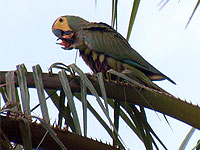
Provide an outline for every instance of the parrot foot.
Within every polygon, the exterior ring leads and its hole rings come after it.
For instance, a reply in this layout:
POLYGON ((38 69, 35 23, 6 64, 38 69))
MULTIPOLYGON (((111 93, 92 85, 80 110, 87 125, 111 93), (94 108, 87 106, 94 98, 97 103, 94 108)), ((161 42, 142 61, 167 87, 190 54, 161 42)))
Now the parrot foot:
POLYGON ((106 72, 105 75, 105 79, 109 80, 108 81, 108 82, 112 82, 111 81, 116 83, 117 84, 123 84, 123 81, 121 77, 120 79, 120 77, 108 72, 106 72))

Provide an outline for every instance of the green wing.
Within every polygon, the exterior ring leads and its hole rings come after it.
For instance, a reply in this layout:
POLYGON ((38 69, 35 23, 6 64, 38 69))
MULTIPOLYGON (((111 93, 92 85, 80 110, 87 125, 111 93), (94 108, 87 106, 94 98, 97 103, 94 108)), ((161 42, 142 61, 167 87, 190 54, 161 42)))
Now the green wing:
POLYGON ((112 57, 118 60, 128 64, 140 70, 145 74, 152 80, 161 80, 166 79, 175 84, 176 83, 163 74, 150 64, 137 52, 130 46, 126 39, 115 30, 113 28, 106 24, 102 23, 90 23, 83 27, 80 34, 84 41, 87 46, 91 49, 100 53, 104 53, 104 54, 112 57))

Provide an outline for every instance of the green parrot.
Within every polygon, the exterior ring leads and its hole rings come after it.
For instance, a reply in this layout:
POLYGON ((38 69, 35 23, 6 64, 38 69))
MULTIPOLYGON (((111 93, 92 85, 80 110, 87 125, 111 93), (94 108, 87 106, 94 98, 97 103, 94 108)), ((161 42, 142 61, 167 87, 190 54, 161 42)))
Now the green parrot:
POLYGON ((91 69, 95 73, 101 72, 106 75, 106 72, 110 69, 112 69, 125 74, 132 78, 138 82, 146 86, 156 88, 157 90, 157 86, 151 81, 163 80, 166 79, 175 85, 175 82, 165 75, 158 70, 149 63, 136 51, 132 48, 128 42, 123 36, 110 26, 102 22, 98 23, 89 22, 77 16, 72 16, 66 15, 68 16, 62 16, 56 19, 52 27, 52 32, 62 41, 59 44, 63 46, 62 48, 67 50, 74 49, 79 49, 80 55, 86 63, 91 69))

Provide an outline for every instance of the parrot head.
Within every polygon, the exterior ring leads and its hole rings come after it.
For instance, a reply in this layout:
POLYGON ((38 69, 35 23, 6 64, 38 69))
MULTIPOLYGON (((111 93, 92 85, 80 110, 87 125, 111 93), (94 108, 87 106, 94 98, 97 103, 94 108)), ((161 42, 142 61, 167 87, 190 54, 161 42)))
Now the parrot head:
POLYGON ((68 16, 62 16, 56 19, 57 20, 53 23, 52 30, 53 34, 59 38, 57 39, 62 41, 61 43, 57 43, 59 44, 65 47, 62 48, 64 49, 71 49, 73 48, 72 44, 74 44, 76 37, 75 38, 75 33, 79 31, 81 27, 88 23, 87 21, 79 17, 75 16, 71 16, 67 15, 68 16))
POLYGON ((70 49, 70 46, 73 44, 74 40, 73 41, 74 34, 73 30, 70 28, 67 17, 63 16, 62 16, 58 18, 57 18, 52 27, 52 31, 55 35, 56 36, 59 38, 57 39, 62 41, 61 43, 57 43, 59 44, 65 47, 62 48, 66 49, 70 49))

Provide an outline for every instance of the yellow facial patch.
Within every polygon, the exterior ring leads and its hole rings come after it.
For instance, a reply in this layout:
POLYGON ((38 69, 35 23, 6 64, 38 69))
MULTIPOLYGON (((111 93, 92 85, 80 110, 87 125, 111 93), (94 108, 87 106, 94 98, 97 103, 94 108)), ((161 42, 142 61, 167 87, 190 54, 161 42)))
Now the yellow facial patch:
POLYGON ((66 31, 72 31, 72 30, 69 26, 68 21, 66 17, 59 17, 54 23, 52 27, 52 30, 61 29, 59 30, 66 31))

